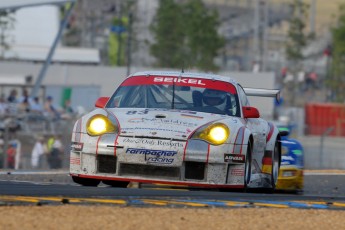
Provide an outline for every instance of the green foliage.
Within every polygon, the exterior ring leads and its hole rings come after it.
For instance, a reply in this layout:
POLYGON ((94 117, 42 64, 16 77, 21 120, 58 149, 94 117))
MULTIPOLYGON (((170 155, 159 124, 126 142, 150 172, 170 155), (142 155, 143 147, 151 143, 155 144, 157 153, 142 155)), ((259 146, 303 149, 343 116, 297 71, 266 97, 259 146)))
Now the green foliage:
POLYGON ((332 47, 333 47, 332 51, 332 55, 331 74, 328 80, 328 85, 335 94, 335 101, 340 102, 345 102, 345 3, 339 7, 339 14, 336 27, 332 28, 333 42, 332 47))
POLYGON ((217 54, 218 50, 222 48, 225 43, 223 38, 217 34, 217 30, 219 23, 219 18, 216 12, 209 12, 201 0, 189 0, 182 4, 178 4, 173 0, 160 0, 160 4, 156 15, 156 19, 151 28, 155 38, 155 43, 151 45, 151 53, 157 60, 157 66, 173 68, 178 68, 187 67, 191 68, 195 67, 204 70, 216 70, 217 68, 213 61, 217 54))
POLYGON ((303 1, 299 0, 294 0, 291 5, 293 12, 293 16, 290 21, 288 35, 288 40, 286 46, 286 54, 287 60, 295 62, 299 62, 303 60, 303 56, 302 51, 306 45, 309 39, 308 40, 309 35, 304 32, 306 25, 305 21, 307 18, 307 11, 309 7, 303 1))

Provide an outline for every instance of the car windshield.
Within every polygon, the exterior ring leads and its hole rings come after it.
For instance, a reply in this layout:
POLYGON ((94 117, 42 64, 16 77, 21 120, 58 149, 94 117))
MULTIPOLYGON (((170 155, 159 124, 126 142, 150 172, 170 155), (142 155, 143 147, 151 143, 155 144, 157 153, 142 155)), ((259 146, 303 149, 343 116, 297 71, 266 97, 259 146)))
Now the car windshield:
POLYGON ((110 99, 106 106, 108 108, 152 108, 171 109, 186 110, 233 116, 240 116, 239 102, 235 86, 227 82, 210 80, 206 79, 190 78, 164 77, 155 77, 157 76, 145 77, 132 77, 125 80, 110 99))

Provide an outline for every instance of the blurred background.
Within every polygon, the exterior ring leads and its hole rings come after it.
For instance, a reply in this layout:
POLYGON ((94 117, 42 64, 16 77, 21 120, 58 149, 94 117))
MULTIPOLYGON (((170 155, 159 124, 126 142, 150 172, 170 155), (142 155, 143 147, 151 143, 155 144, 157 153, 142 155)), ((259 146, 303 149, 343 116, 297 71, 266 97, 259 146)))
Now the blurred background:
POLYGON ((305 149, 305 169, 345 169, 344 139, 345 135, 345 0, 131 0, 1 0, 0 7, 0 169, 31 170, 68 168, 71 131, 77 118, 94 108, 94 103, 99 96, 110 96, 119 84, 130 74, 144 70, 168 70, 216 73, 234 78, 245 87, 270 88, 282 89, 280 102, 265 98, 250 98, 252 105, 258 107, 262 117, 290 127, 292 136, 300 140, 305 149), (60 153, 58 158, 50 159, 48 153, 56 148, 60 153))

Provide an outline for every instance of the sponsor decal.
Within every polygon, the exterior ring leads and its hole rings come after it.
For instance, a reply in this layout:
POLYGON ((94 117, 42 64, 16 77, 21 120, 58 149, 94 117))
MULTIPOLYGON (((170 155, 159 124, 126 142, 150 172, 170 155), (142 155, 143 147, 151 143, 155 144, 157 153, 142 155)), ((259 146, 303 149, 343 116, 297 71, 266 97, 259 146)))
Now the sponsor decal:
POLYGON ((232 169, 231 171, 231 175, 236 176, 244 176, 244 169, 232 169))
POLYGON ((293 157, 289 156, 282 156, 282 161, 294 161, 295 159, 293 157))
POLYGON ((70 157, 70 164, 73 164, 80 165, 80 158, 78 157, 70 157))
POLYGON ((71 151, 82 151, 83 147, 83 143, 77 142, 72 142, 71 145, 71 151))
POLYGON ((203 82, 204 81, 200 79, 186 78, 168 77, 155 77, 154 80, 154 82, 159 82, 170 83, 174 82, 176 83, 180 83, 194 85, 207 85, 203 82))
POLYGON ((173 156, 177 154, 177 152, 175 151, 156 150, 142 149, 132 148, 128 148, 126 151, 126 153, 133 154, 140 154, 156 156, 158 157, 163 156, 173 156))
POLYGON ((228 162, 243 163, 245 162, 245 155, 237 154, 224 154, 224 162, 228 162))
POLYGON ((123 143, 140 144, 148 145, 153 146, 173 147, 177 147, 181 148, 184 146, 183 143, 179 142, 174 142, 162 140, 150 139, 126 138, 123 141, 123 143))
POLYGON ((149 110, 147 109, 143 110, 130 110, 125 113, 128 115, 141 115, 148 114, 149 110))
POLYGON ((172 132, 176 133, 180 133, 185 134, 185 131, 169 129, 157 128, 151 128, 136 127, 132 128, 123 128, 121 129, 121 133, 136 133, 134 132, 138 130, 157 131, 172 132))
POLYGON ((129 123, 149 123, 167 125, 176 125, 188 127, 194 127, 199 125, 196 123, 191 122, 187 122, 175 119, 169 119, 151 118, 153 119, 145 118, 133 118, 128 120, 129 123))
POLYGON ((174 162, 174 158, 173 157, 178 153, 175 151, 155 150, 143 149, 132 148, 128 148, 126 151, 127 154, 132 154, 145 155, 145 160, 146 158, 147 163, 168 164, 172 164, 174 162))

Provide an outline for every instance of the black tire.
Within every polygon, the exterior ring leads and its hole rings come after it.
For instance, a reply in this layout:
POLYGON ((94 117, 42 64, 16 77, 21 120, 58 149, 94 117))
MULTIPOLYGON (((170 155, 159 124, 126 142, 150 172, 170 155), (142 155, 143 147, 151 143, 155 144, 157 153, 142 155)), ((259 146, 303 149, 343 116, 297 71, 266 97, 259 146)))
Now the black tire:
POLYGON ((272 163, 271 180, 271 187, 270 191, 272 194, 275 190, 275 189, 277 182, 279 173, 280 163, 280 156, 279 145, 278 141, 276 141, 273 153, 272 154, 272 163))
POLYGON ((252 153, 252 146, 251 142, 249 142, 247 147, 247 151, 246 155, 245 164, 244 183, 244 191, 246 192, 248 191, 248 187, 251 177, 251 171, 252 153))
POLYGON ((113 187, 126 188, 128 186, 129 182, 127 181, 120 181, 106 180, 102 180, 103 183, 107 185, 109 185, 113 187))
POLYGON ((100 180, 86 178, 82 178, 74 176, 72 176, 73 181, 78 184, 85 186, 89 186, 96 187, 99 185, 100 181, 100 180))

